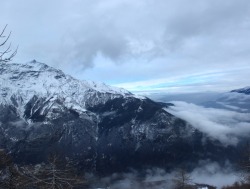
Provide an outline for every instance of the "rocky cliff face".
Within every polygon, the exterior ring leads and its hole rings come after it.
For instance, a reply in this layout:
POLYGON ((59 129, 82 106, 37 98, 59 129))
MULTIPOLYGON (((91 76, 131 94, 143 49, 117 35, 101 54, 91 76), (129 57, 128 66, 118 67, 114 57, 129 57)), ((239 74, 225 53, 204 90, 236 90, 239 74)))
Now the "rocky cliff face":
POLYGON ((147 98, 136 96, 125 90, 91 82, 77 80, 61 71, 34 61, 26 64, 0 64, 0 148, 8 149, 17 162, 37 163, 45 160, 48 153, 55 152, 60 153, 75 160, 80 168, 85 168, 105 173, 124 170, 130 167, 139 168, 144 168, 148 166, 162 166, 169 168, 185 162, 194 163, 201 159, 221 160, 235 158, 231 155, 235 149, 229 146, 224 146, 218 141, 211 140, 207 135, 195 129, 190 125, 168 113, 164 108, 164 104, 157 103, 147 98))

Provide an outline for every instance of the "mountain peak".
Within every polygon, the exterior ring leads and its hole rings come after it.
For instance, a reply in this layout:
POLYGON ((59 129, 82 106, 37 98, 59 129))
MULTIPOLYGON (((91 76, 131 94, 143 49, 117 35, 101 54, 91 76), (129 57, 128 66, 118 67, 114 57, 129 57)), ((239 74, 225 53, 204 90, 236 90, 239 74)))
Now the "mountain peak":
POLYGON ((229 92, 232 92, 241 93, 245 94, 250 95, 250 86, 246 87, 238 89, 236 89, 229 92))
POLYGON ((92 103, 96 103, 107 100, 107 98, 98 98, 98 96, 105 96, 105 94, 109 94, 112 96, 133 96, 133 94, 123 89, 109 86, 105 84, 98 83, 90 81, 81 81, 74 78, 64 73, 60 70, 54 68, 34 60, 24 64, 15 63, 7 64, 0 64, 0 84, 1 82, 0 94, 3 98, 0 98, 0 103, 8 103, 13 95, 16 96, 21 96, 24 104, 28 102, 34 95, 44 98, 51 98, 55 96, 61 99, 67 99, 68 105, 71 106, 78 104, 81 104, 83 111, 85 108, 85 102, 89 102, 89 98, 95 96, 96 99, 91 101, 92 103))
POLYGON ((31 62, 30 60, 31 63, 36 63, 37 62, 34 58, 31 62))
POLYGON ((219 158, 232 156, 226 154, 227 150, 218 140, 210 140, 208 135, 197 130, 189 124, 167 112, 165 104, 158 103, 146 98, 142 99, 123 89, 112 87, 105 84, 88 81, 81 81, 45 64, 35 61, 24 64, 0 64, 0 147, 9 150, 17 162, 26 163, 40 163, 46 160, 46 156, 52 152, 56 151, 75 160, 80 169, 88 169, 103 173, 110 173, 125 170, 130 167, 163 166, 170 166, 165 162, 170 162, 175 167, 181 162, 192 160, 192 164, 198 161, 198 157, 202 159, 215 159, 214 153, 219 158))

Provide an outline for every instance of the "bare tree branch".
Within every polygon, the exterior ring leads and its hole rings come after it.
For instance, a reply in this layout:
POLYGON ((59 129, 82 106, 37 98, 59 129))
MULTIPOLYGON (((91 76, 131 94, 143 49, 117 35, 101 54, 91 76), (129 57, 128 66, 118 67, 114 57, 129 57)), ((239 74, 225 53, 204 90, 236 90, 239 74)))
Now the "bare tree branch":
POLYGON ((0 35, 0 37, 5 37, 3 35, 7 27, 7 26, 6 24, 0 35))
POLYGON ((47 164, 43 163, 36 166, 32 165, 19 166, 15 164, 11 161, 11 157, 3 150, 0 149, 0 188, 17 189, 17 188, 26 189, 64 189, 83 188, 87 188, 87 183, 84 177, 77 174, 72 166, 67 159, 61 158, 57 155, 50 156, 47 164))
POLYGON ((5 26, 1 32, 0 34, 0 38, 4 38, 3 39, 2 43, 0 40, 0 63, 6 63, 12 60, 12 58, 17 54, 18 46, 12 53, 11 47, 11 43, 6 47, 8 41, 11 35, 11 31, 6 37, 5 34, 5 33, 7 26, 6 24, 5 26), (1 50, 2 49, 4 50, 1 50))
POLYGON ((192 188, 190 186, 190 184, 192 180, 191 175, 183 168, 179 168, 181 169, 178 169, 173 180, 175 187, 174 185, 174 189, 188 189, 192 188))

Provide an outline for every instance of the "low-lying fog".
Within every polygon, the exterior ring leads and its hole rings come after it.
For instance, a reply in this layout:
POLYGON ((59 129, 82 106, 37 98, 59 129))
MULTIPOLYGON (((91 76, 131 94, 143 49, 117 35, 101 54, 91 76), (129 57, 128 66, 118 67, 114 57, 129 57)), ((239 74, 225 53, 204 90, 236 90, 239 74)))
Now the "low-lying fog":
MULTIPOLYGON (((130 188, 139 189, 170 189, 174 187, 176 176, 177 178, 179 169, 175 171, 171 172, 166 172, 165 170, 157 168, 153 168, 155 169, 146 170, 144 174, 133 170, 129 173, 116 173, 108 177, 100 178, 95 178, 93 183, 93 188, 99 188, 120 189, 132 189, 130 188)), ((191 178, 189 183, 192 184, 198 183, 199 184, 206 184, 210 185, 215 186, 219 188, 226 185, 230 185, 239 180, 239 173, 235 172, 230 164, 226 162, 224 167, 219 166, 218 163, 208 161, 201 161, 197 167, 192 172, 188 174, 191 178)), ((90 178, 93 179, 93 175, 89 175, 90 178)))
MULTIPOLYGON (((174 104, 174 106, 170 106, 166 110, 172 114, 186 121, 199 130, 207 134, 212 138, 220 140, 224 145, 237 145, 241 137, 246 137, 250 136, 250 113, 243 111, 239 111, 235 108, 233 109, 210 107, 203 105, 207 102, 216 102, 217 99, 221 97, 220 93, 194 93, 192 94, 151 94, 145 95, 154 100, 174 104)), ((151 170, 147 170, 147 173, 143 179, 139 177, 139 173, 135 171, 125 174, 115 174, 110 177, 103 178, 101 182, 105 185, 113 189, 144 188, 171 189, 176 173, 176 171, 169 173, 161 169, 153 169, 151 170)), ((221 188, 223 186, 232 184, 240 179, 239 173, 235 171, 232 165, 225 160, 226 164, 222 167, 217 163, 208 161, 201 161, 199 165, 190 174, 193 183, 199 183, 211 185, 221 188)))

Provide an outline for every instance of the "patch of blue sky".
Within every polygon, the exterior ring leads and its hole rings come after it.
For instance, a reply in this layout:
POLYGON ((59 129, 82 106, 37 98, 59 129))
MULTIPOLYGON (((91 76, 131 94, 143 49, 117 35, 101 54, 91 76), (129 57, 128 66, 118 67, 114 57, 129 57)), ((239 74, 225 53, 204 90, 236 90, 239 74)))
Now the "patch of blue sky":
POLYGON ((214 78, 213 76, 205 75, 202 75, 198 76, 192 76, 179 79, 179 80, 168 82, 158 84, 149 86, 147 88, 155 89, 158 88, 163 88, 170 87, 181 86, 192 85, 196 84, 207 83, 211 82, 214 78))

